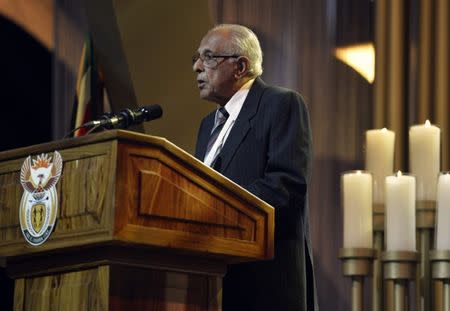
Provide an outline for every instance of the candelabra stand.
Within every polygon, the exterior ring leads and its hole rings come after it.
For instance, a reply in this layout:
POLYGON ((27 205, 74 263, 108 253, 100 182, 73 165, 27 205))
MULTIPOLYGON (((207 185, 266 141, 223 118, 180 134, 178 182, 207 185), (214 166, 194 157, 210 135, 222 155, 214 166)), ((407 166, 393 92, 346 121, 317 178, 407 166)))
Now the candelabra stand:
POLYGON ((416 225, 418 236, 417 235, 418 248, 420 252, 420 263, 416 278, 416 308, 420 311, 427 311, 432 309, 431 280, 430 251, 433 247, 433 235, 435 224, 435 201, 416 201, 416 225))
POLYGON ((408 306, 407 302, 408 292, 408 281, 416 278, 416 266, 418 258, 418 253, 411 251, 387 251, 382 254, 381 259, 383 264, 385 284, 387 289, 386 296, 386 311, 406 311, 408 306))
POLYGON ((374 240, 374 244, 375 256, 373 262, 373 268, 372 291, 372 311, 384 311, 384 306, 383 302, 384 300, 383 296, 384 291, 383 282, 383 272, 381 258, 381 254, 384 248, 384 212, 385 208, 384 204, 373 204, 373 220, 374 240))
POLYGON ((434 308, 435 311, 450 311, 450 251, 446 250, 434 250, 430 252, 430 260, 432 264, 431 273, 432 277, 435 281, 434 308))
POLYGON ((349 276, 352 280, 352 311, 360 311, 364 310, 363 301, 363 297, 364 277, 368 276, 372 274, 372 264, 374 256, 374 249, 368 248, 342 248, 339 252, 339 257, 343 263, 343 272, 344 276, 349 276))

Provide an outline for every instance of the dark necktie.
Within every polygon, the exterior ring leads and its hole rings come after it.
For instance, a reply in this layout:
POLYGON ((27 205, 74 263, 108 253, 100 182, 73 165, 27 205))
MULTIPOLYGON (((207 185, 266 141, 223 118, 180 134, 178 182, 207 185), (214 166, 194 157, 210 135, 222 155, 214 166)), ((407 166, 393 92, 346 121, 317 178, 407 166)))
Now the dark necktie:
POLYGON ((211 149, 218 137, 220 132, 222 129, 229 115, 225 108, 221 107, 216 111, 215 122, 212 130, 211 131, 210 137, 207 146, 205 157, 208 155, 211 150, 211 149))

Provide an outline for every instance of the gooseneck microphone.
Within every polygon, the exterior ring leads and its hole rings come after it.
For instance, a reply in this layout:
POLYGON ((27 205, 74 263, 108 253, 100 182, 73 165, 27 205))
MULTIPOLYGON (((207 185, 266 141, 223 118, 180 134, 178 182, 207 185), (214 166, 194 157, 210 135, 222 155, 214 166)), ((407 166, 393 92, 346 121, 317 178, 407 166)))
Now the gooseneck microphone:
POLYGON ((139 124, 148 121, 160 118, 163 112, 161 106, 157 104, 141 107, 135 110, 127 109, 122 110, 117 114, 113 114, 109 113, 105 114, 98 120, 93 120, 82 125, 86 128, 97 127, 102 127, 108 129, 125 129, 132 125, 139 124))
POLYGON ((106 113, 101 116, 98 120, 89 121, 74 129, 63 137, 66 138, 71 135, 76 131, 82 128, 90 128, 86 135, 94 131, 99 128, 110 129, 125 129, 132 125, 136 125, 144 122, 149 121, 160 118, 163 113, 161 106, 157 104, 152 105, 144 106, 134 110, 130 109, 125 109, 116 114, 110 113, 106 113))

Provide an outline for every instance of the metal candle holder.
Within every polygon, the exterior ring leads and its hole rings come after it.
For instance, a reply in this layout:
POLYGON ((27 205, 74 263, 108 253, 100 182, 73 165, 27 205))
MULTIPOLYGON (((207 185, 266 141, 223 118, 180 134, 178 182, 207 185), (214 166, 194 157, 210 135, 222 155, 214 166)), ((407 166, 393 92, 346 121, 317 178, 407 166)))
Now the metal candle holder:
POLYGON ((384 204, 373 204, 373 219, 374 241, 375 256, 373 262, 373 268, 372 291, 372 311, 383 311, 384 307, 383 300, 384 302, 383 277, 381 258, 380 255, 384 248, 384 228, 385 208, 384 204))
POLYGON ((339 252, 339 257, 343 263, 343 272, 344 276, 349 276, 352 280, 352 311, 361 311, 364 309, 363 302, 363 293, 364 277, 368 276, 372 274, 372 264, 375 252, 374 249, 368 248, 341 248, 339 252))
POLYGON ((431 269, 431 273, 432 277, 435 281, 434 310, 450 311, 450 250, 434 250, 430 252, 430 260, 432 265, 431 269))
POLYGON ((416 302, 417 310, 422 311, 427 311, 432 309, 432 296, 431 292, 432 288, 431 280, 430 251, 433 247, 433 235, 435 224, 436 201, 416 201, 416 229, 418 233, 418 248, 420 252, 420 261, 419 270, 416 279, 416 284, 421 285, 416 287, 416 302))
POLYGON ((384 277, 385 283, 387 289, 386 294, 386 311, 407 311, 408 281, 416 278, 416 266, 419 256, 418 252, 410 251, 387 251, 382 254, 381 259, 383 263, 384 277))

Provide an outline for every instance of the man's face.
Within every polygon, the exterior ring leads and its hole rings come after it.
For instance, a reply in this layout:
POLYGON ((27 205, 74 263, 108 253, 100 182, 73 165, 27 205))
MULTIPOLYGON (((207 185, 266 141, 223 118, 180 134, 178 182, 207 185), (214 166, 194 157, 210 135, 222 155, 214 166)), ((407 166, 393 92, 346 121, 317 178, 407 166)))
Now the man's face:
POLYGON ((200 98, 218 103, 223 106, 234 94, 237 90, 235 72, 237 67, 236 62, 236 58, 214 58, 214 66, 207 65, 207 62, 202 60, 205 56, 224 55, 232 55, 233 51, 228 34, 223 31, 218 30, 208 34, 203 38, 197 51, 201 57, 193 64, 193 69, 197 74, 197 81, 200 92, 200 98))

